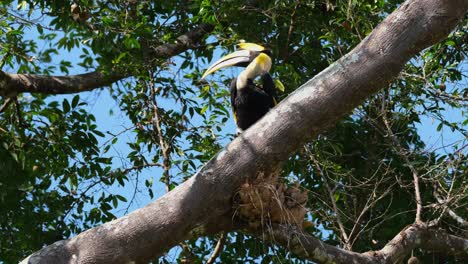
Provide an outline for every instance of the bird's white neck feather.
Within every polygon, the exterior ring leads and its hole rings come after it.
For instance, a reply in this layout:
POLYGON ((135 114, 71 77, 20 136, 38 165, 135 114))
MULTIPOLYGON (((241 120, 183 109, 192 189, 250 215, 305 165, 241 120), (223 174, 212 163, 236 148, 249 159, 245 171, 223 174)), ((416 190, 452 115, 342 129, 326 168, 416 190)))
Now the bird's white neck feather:
POLYGON ((245 70, 240 73, 237 79, 236 84, 237 89, 242 89, 246 87, 248 79, 255 79, 256 77, 268 72, 269 72, 272 63, 270 57, 264 54, 261 54, 256 58, 247 66, 245 70))
POLYGON ((246 71, 247 70, 245 70, 241 72, 237 78, 236 85, 237 90, 245 88, 247 86, 248 74, 246 71))

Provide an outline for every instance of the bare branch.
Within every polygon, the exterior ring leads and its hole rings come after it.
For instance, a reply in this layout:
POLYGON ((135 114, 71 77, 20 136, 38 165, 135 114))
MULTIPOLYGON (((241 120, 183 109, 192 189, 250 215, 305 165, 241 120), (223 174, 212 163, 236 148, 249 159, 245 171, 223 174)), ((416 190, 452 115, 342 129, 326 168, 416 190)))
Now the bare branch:
POLYGON ((166 186, 166 191, 169 192, 170 190, 170 183, 171 179, 170 178, 169 171, 171 166, 170 161, 170 154, 168 142, 165 140, 162 129, 162 120, 159 112, 160 110, 157 103, 156 93, 157 93, 154 81, 153 73, 149 73, 151 74, 149 84, 150 94, 149 103, 151 106, 153 113, 152 123, 156 134, 156 138, 159 143, 159 147, 160 147, 163 160, 163 174, 162 178, 166 186))
POLYGON ((447 208, 447 211, 448 213, 452 218, 453 219, 461 225, 461 226, 468 227, 468 221, 463 218, 456 213, 452 210, 449 208, 447 208))
POLYGON ((82 74, 66 76, 53 76, 24 74, 13 74, 0 71, 0 95, 10 97, 14 96, 19 93, 26 92, 36 92, 50 94, 62 94, 75 93, 87 91, 110 85, 110 84, 126 77, 125 75, 120 75, 116 74, 112 75, 106 75, 100 72, 93 72, 82 74))
MULTIPOLYGON (((363 227, 361 227, 361 223, 363 220, 364 216, 377 202, 385 197, 390 193, 393 188, 394 184, 392 184, 381 194, 377 197, 377 188, 381 181, 379 181, 376 185, 366 204, 361 211, 360 215, 358 217, 355 221, 355 223, 349 235, 349 239, 350 247, 349 249, 350 251, 353 245, 359 237, 359 235, 363 232, 366 227, 368 223, 363 227)), ((386 214, 384 213, 380 215, 384 216, 386 214)), ((374 220, 376 220, 375 217, 374 220)))
POLYGON ((150 167, 163 167, 163 165, 158 163, 148 163, 138 166, 133 166, 129 168, 124 169, 122 172, 124 174, 126 174, 130 172, 130 171, 139 170, 150 167))
POLYGON ((290 55, 289 49, 290 39, 294 29, 294 20, 297 9, 299 5, 299 1, 298 1, 294 4, 294 8, 292 12, 290 17, 290 21, 286 43, 284 49, 285 53, 283 57, 284 57, 284 62, 287 62, 290 55))
POLYGON ((342 221, 341 218, 340 213, 337 206, 335 201, 334 192, 329 185, 327 177, 321 168, 320 164, 319 163, 307 147, 305 147, 305 149, 311 160, 315 165, 319 171, 322 177, 323 181, 328 193, 336 219, 336 221, 339 227, 339 229, 343 238, 343 244, 345 249, 350 250, 350 246, 349 242, 350 242, 342 221))
POLYGON ((418 173, 416 169, 412 164, 409 159, 405 149, 404 149, 399 140, 395 135, 392 130, 386 114, 387 111, 384 108, 382 118, 386 128, 388 134, 390 138, 395 145, 396 150, 399 154, 404 160, 406 164, 411 171, 412 172, 414 189, 416 204, 416 210, 415 223, 422 223, 421 215, 422 211, 422 203, 419 185, 419 177, 418 173))
MULTIPOLYGON (((110 73, 106 74, 97 71, 83 74, 64 76, 54 76, 23 74, 16 74, 0 71, 0 96, 12 97, 19 93, 28 92, 33 92, 51 94, 67 94, 88 91, 108 86, 115 82, 125 78, 130 77, 132 73, 110 73)), ((206 24, 202 24, 187 33, 178 37, 175 42, 161 45, 150 51, 149 56, 153 58, 168 58, 176 55, 186 50, 196 47, 196 44, 202 40, 205 35, 213 30, 214 26, 206 24)))
POLYGON ((7 98, 3 104, 0 108, 0 113, 1 113, 13 102, 13 98, 7 98))
POLYGON ((213 252, 207 261, 206 264, 210 264, 214 263, 214 262, 219 255, 224 245, 224 243, 226 239, 226 234, 223 232, 220 237, 217 243, 213 252))
POLYGON ((447 201, 442 198, 438 192, 436 187, 436 189, 434 192, 434 196, 439 204, 440 205, 444 207, 444 212, 446 211, 449 215, 453 219, 459 224, 464 227, 468 227, 468 221, 463 218, 456 213, 448 207, 447 202, 447 201))
POLYGON ((442 230, 431 228, 427 225, 423 224, 415 224, 408 226, 397 235, 380 250, 362 253, 358 253, 338 248, 324 243, 318 239, 294 227, 277 225, 269 233, 269 239, 278 243, 284 246, 298 256, 307 259, 321 263, 336 263, 341 264, 356 263, 367 264, 365 263, 384 264, 389 264, 398 263, 406 257, 410 255, 412 250, 418 248, 433 250, 443 250, 449 254, 461 257, 468 257, 468 252, 466 249, 468 246, 468 240, 463 238, 451 235, 442 230))
POLYGON ((409 226, 408 226, 403 230, 389 242, 388 242, 384 248, 378 251, 364 253, 365 255, 372 256, 377 259, 382 259, 381 263, 398 263, 398 261, 409 255, 413 249, 418 248, 429 249, 433 250, 444 251, 448 254, 461 256, 465 258, 468 257, 468 251, 466 250, 468 246, 468 241, 467 239, 451 235, 440 229, 430 228, 429 225, 423 224, 414 224, 409 226))
POLYGON ((282 225, 278 225, 271 228, 270 232, 267 231, 268 239, 282 245, 296 255, 302 258, 318 262, 319 263, 347 263, 345 264, 354 263, 367 264, 376 263, 372 257, 362 254, 349 251, 333 246, 329 245, 314 237, 301 231, 296 227, 282 225))

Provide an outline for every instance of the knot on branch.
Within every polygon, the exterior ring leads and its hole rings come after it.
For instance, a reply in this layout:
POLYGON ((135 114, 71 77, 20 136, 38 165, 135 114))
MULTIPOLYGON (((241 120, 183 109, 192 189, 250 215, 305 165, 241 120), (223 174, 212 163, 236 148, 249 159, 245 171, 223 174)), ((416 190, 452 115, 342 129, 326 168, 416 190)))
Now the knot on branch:
POLYGON ((308 196, 308 192, 300 187, 297 182, 292 186, 288 186, 284 183, 278 181, 278 173, 273 175, 268 177, 259 177, 254 180, 247 180, 241 187, 238 193, 238 198, 237 213, 241 220, 247 221, 250 228, 255 229, 266 224, 270 225, 276 223, 281 224, 293 225, 301 227, 304 221, 304 217, 307 211, 306 204, 308 196))

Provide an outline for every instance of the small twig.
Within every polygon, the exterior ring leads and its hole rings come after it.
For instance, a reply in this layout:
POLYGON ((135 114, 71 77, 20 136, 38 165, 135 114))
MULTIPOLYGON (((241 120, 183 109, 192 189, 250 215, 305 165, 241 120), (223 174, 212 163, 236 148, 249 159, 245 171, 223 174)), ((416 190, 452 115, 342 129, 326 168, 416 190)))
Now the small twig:
POLYGON ((206 264, 210 264, 214 263, 214 262, 219 255, 224 245, 226 238, 226 236, 224 232, 222 233, 221 234, 220 238, 218 241, 213 252, 206 263, 206 264))
POLYGON ((416 210, 415 223, 422 223, 421 212, 422 214, 422 202, 420 193, 418 172, 411 163, 407 155, 402 151, 402 147, 399 141, 393 132, 391 128, 388 120, 386 115, 386 111, 387 110, 383 109, 382 119, 385 126, 387 130, 388 134, 395 145, 398 149, 398 153, 400 154, 411 171, 412 172, 414 189, 415 194, 416 206, 416 210))
POLYGON ((1 113, 13 102, 12 98, 7 98, 3 105, 0 107, 0 113, 1 113))
POLYGON ((415 223, 420 223, 422 222, 421 217, 422 208, 422 204, 419 186, 419 179, 418 174, 414 168, 415 167, 411 168, 410 168, 412 172, 414 184, 415 192, 416 206, 417 204, 416 213, 415 223))
POLYGON ((290 24, 289 26, 287 38, 285 46, 285 55, 284 59, 285 63, 288 59, 289 55, 289 46, 290 40, 294 27, 294 19, 299 2, 296 2, 292 13, 290 19, 290 24))
POLYGON ((339 213, 338 208, 335 201, 334 194, 333 190, 329 186, 327 177, 323 171, 322 170, 319 163, 307 147, 305 147, 305 149, 310 158, 320 172, 321 175, 325 186, 328 192, 330 200, 332 204, 332 207, 336 217, 337 222, 343 238, 344 246, 345 249, 350 250, 349 238, 346 232, 339 213))
POLYGON ((352 28, 354 28, 357 34, 356 34, 360 40, 361 42, 363 39, 363 38, 360 32, 359 33, 359 29, 356 25, 356 23, 354 17, 351 13, 352 13, 353 5, 352 0, 350 0, 348 1, 347 14, 347 21, 351 21, 352 23, 349 31, 352 32, 352 28))
POLYGON ((181 247, 182 251, 180 255, 181 257, 182 255, 181 262, 182 263, 186 263, 191 264, 189 263, 194 263, 194 254, 192 253, 189 245, 185 243, 180 243, 179 246, 181 247))
POLYGON ((139 172, 138 174, 137 172, 135 182, 135 186, 133 192, 132 197, 129 201, 124 213, 124 215, 127 215, 131 206, 133 203, 135 199, 136 195, 138 191, 139 176, 139 172))
POLYGON ((15 103, 16 109, 19 125, 25 128, 29 127, 29 124, 26 124, 24 121, 20 107, 20 106, 17 95, 13 99, 15 103))
POLYGON ((157 135, 163 158, 163 176, 164 182, 166 186, 166 191, 169 192, 170 190, 170 177, 169 173, 170 167, 170 160, 169 147, 167 142, 164 138, 162 131, 161 125, 162 121, 160 116, 156 98, 156 90, 153 75, 151 71, 150 85, 151 103, 154 117, 152 121, 154 126, 157 131, 157 135))
POLYGON ((51 27, 45 26, 43 24, 39 23, 39 20, 40 18, 32 20, 25 19, 25 18, 18 14, 18 15, 11 12, 7 12, 7 15, 9 15, 15 18, 16 20, 15 22, 22 25, 28 26, 33 25, 42 27, 44 29, 55 32, 62 32, 51 27), (35 20, 37 21, 34 21, 35 20))
POLYGON ((163 167, 163 165, 159 163, 148 163, 143 165, 137 166, 133 166, 129 168, 124 169, 122 172, 122 173, 126 174, 133 170, 137 170, 150 167, 163 167))
POLYGON ((350 0, 348 1, 347 12, 347 17, 348 21, 350 19, 352 4, 352 0, 350 0))
MULTIPOLYGON (((389 194, 391 190, 396 183, 390 185, 378 198, 377 193, 379 185, 385 180, 385 175, 387 175, 389 169, 387 167, 387 172, 383 173, 381 179, 377 180, 374 186, 373 190, 362 209, 361 212, 354 222, 355 223, 349 234, 349 243, 351 248, 355 241, 359 238, 359 234, 363 231, 364 227, 361 227, 361 224, 364 219, 365 214, 380 200, 384 198, 388 194, 389 194)), ((380 170, 382 163, 380 163, 377 169, 374 174, 377 174, 380 170)))
POLYGON ((443 212, 439 217, 436 222, 438 222, 445 212, 447 212, 449 216, 453 219, 459 224, 464 227, 468 227, 468 221, 464 219, 464 218, 460 216, 448 207, 447 203, 448 203, 447 199, 443 199, 440 195, 437 190, 437 187, 435 186, 434 196, 436 199, 439 205, 444 207, 444 211, 443 212))

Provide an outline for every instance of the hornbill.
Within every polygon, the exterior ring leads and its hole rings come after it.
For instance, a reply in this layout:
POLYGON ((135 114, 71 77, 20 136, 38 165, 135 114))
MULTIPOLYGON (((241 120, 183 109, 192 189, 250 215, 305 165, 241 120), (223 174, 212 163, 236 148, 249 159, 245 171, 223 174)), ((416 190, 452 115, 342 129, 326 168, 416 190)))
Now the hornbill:
POLYGON ((267 113, 272 108, 276 105, 276 91, 275 85, 269 72, 272 66, 271 51, 257 44, 251 43, 240 43, 239 48, 241 49, 223 57, 210 66, 202 76, 203 79, 210 74, 222 68, 233 66, 246 67, 236 78, 231 81, 230 87, 231 99, 231 104, 238 130, 239 133, 247 129, 267 113), (254 79, 260 75, 262 82, 262 86, 255 86, 254 79))

